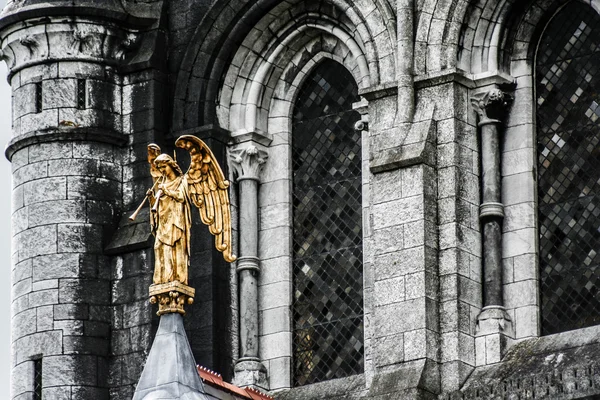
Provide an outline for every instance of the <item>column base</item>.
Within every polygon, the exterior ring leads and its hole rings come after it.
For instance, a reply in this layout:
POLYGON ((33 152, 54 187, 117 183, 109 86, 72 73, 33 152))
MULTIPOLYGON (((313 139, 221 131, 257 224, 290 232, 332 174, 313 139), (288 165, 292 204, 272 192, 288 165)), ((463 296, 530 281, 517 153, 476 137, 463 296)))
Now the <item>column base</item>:
POLYGON ((236 363, 234 369, 234 375, 233 382, 236 386, 243 387, 250 387, 262 390, 269 390, 269 386, 267 376, 267 371, 265 367, 258 358, 244 357, 246 358, 240 358, 236 363))
POLYGON ((503 306, 489 306, 483 308, 477 319, 477 324, 475 334, 476 356, 476 366, 488 365, 500 362, 505 354, 514 337, 513 322, 503 306))
POLYGON ((184 304, 192 305, 194 300, 195 289, 179 282, 180 281, 167 282, 169 283, 151 285, 149 289, 150 301, 153 305, 158 303, 159 308, 157 315, 159 316, 170 313, 178 313, 185 316, 184 304))

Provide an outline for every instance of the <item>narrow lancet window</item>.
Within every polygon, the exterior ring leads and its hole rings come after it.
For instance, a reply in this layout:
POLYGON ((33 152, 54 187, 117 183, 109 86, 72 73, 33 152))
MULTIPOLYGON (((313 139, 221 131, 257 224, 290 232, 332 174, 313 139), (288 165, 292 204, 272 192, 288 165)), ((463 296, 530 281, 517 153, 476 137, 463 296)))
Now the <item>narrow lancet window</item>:
POLYGON ((42 400, 42 358, 34 359, 34 387, 33 400, 42 400))
POLYGON ((36 82, 35 85, 35 100, 34 98, 35 106, 35 112, 39 114, 42 110, 43 106, 43 89, 42 82, 36 82))
POLYGON ((327 60, 316 67, 303 84, 294 105, 292 143, 293 185, 293 280, 294 288, 293 307, 294 363, 293 378, 295 387, 363 372, 363 286, 361 161, 361 136, 352 128, 361 116, 351 108, 358 99, 358 88, 351 74, 339 63, 327 60))
POLYGON ((80 109, 85 109, 86 107, 86 80, 84 79, 78 79, 77 82, 77 108, 80 109))

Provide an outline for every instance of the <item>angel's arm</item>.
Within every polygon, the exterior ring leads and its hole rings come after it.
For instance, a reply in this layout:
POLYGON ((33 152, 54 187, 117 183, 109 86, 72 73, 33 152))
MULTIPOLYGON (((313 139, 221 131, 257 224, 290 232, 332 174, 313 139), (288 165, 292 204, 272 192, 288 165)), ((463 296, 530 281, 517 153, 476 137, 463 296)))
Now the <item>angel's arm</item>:
POLYGON ((169 196, 179 203, 183 203, 186 199, 185 192, 185 187, 187 184, 186 177, 182 177, 178 186, 176 190, 171 190, 167 188, 163 185, 159 185, 159 189, 163 190, 163 195, 169 196))

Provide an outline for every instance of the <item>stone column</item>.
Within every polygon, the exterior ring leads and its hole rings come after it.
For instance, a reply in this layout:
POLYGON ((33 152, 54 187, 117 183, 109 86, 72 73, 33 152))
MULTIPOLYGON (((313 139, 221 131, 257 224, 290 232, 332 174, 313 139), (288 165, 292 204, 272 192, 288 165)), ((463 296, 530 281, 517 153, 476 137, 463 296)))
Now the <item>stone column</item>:
POLYGON ((239 315, 240 353, 234 369, 234 383, 239 386, 253 386, 268 389, 266 369, 259 359, 259 346, 258 279, 260 268, 258 256, 258 187, 260 180, 259 175, 268 153, 258 149, 253 144, 242 148, 235 149, 231 153, 232 164, 236 173, 239 192, 239 236, 240 240, 237 270, 239 277, 239 315))
MULTIPOLYGON (((482 203, 480 207, 480 221, 482 233, 483 263, 483 308, 478 318, 476 332, 476 346, 480 349, 485 349, 485 364, 499 362, 509 339, 514 336, 512 332, 512 322, 504 307, 503 297, 502 256, 502 226, 504 215, 504 207, 501 201, 500 140, 502 123, 510 101, 510 96, 498 89, 493 89, 486 92, 480 93, 470 100, 479 117, 480 137, 482 203)), ((482 353, 477 357, 483 357, 482 353)))

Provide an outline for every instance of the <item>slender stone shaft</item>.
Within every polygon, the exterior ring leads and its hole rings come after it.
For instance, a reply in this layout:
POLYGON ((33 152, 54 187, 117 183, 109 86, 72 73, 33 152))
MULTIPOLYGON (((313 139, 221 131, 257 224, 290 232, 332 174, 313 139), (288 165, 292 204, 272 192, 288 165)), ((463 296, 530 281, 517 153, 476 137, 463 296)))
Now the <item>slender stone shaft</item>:
POLYGON ((239 282, 240 338, 241 349, 240 354, 243 358, 258 358, 258 273, 259 269, 258 254, 258 210, 257 206, 258 182, 250 178, 239 178, 240 206, 240 257, 238 263, 239 282))
POLYGON ((484 278, 483 297, 483 307, 498 306, 503 307, 503 299, 502 286, 503 282, 502 271, 502 223, 504 216, 503 206, 501 199, 500 147, 501 121, 505 113, 508 97, 498 89, 495 89, 479 95, 472 100, 473 107, 479 116, 479 125, 481 132, 482 197, 482 203, 480 207, 480 219, 482 230, 483 254, 483 274, 484 278))
POLYGON ((239 232, 240 240, 239 255, 237 263, 237 271, 239 275, 239 314, 240 356, 234 369, 235 374, 234 381, 238 386, 253 386, 267 389, 268 385, 265 368, 260 361, 259 354, 259 335, 258 282, 260 267, 258 256, 258 196, 259 174, 267 156, 266 152, 258 150, 253 144, 244 148, 232 151, 232 161, 237 174, 237 178, 239 193, 239 232))
POLYGON ((500 168, 500 157, 498 121, 488 120, 481 127, 482 190, 483 194, 481 216, 482 220, 483 236, 484 292, 484 306, 503 306, 502 285, 503 280, 502 275, 502 221, 503 217, 501 199, 500 168), (499 212, 492 213, 490 209, 494 204, 499 212))

